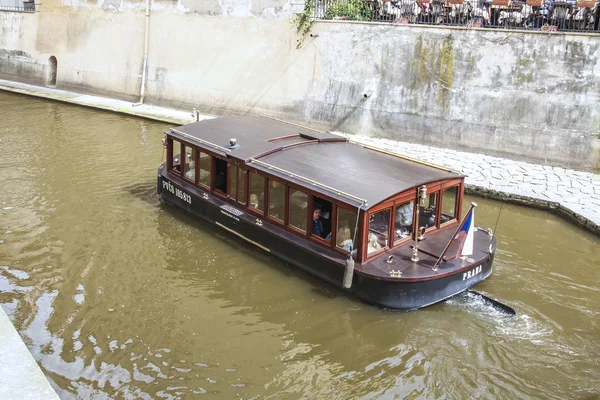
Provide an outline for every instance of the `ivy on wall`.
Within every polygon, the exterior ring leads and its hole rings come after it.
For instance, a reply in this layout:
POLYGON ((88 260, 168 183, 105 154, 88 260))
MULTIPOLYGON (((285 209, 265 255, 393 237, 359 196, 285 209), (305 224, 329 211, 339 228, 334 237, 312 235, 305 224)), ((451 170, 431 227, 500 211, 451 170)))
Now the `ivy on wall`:
POLYGON ((315 8, 314 0, 306 0, 305 3, 304 11, 296 15, 295 24, 296 22, 297 32, 300 36, 297 40, 296 48, 298 49, 302 47, 305 37, 311 30, 315 23, 315 19, 311 17, 315 8))

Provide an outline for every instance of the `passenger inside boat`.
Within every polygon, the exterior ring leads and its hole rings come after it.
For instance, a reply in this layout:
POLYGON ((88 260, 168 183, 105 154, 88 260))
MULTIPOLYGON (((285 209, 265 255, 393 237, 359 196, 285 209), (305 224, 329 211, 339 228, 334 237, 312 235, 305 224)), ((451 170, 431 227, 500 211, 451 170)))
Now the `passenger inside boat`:
POLYGON ((249 184, 250 202, 250 206, 260 211, 264 211, 264 192, 265 182, 264 177, 260 175, 255 171, 251 171, 249 174, 249 184))
POLYGON ((437 198, 438 192, 429 195, 425 201, 425 204, 421 206, 419 218, 419 227, 423 227, 428 228, 435 226, 436 222, 437 198))
POLYGON ((352 211, 348 209, 338 206, 337 211, 337 222, 336 243, 336 247, 347 252, 351 252, 355 255, 357 250, 354 241, 356 234, 358 214, 356 210, 352 211))
POLYGON ((413 231, 414 207, 414 199, 401 205, 396 208, 395 223, 395 240, 400 240, 405 238, 410 237, 413 231))
POLYGON ((390 209, 386 209, 375 213, 370 216, 369 223, 368 245, 368 249, 367 253, 369 254, 388 246, 388 234, 390 222, 390 209))
POLYGON ((331 240, 331 221, 330 217, 332 209, 332 203, 324 199, 320 198, 316 196, 313 196, 313 202, 314 206, 312 218, 313 218, 313 225, 312 234, 322 238, 326 240, 331 240))
POLYGON ((250 206, 259 209, 260 205, 259 204, 259 200, 258 196, 254 193, 253 192, 250 196, 250 206))
POLYGON ((195 161, 194 156, 195 150, 188 146, 184 146, 185 148, 184 155, 185 153, 184 168, 184 173, 185 177, 193 181, 195 180, 195 161))
POLYGON ((208 154, 200 151, 199 156, 199 183, 207 187, 210 187, 211 181, 212 157, 208 154))
POLYGON ((351 231, 349 227, 345 226, 338 229, 337 233, 336 242, 337 247, 344 250, 348 252, 352 251, 353 247, 353 241, 351 237, 351 231))
POLYGON ((276 219, 280 222, 283 222, 285 215, 285 195, 286 197, 285 185, 273 179, 269 179, 269 185, 268 183, 269 193, 269 208, 268 215, 276 219))

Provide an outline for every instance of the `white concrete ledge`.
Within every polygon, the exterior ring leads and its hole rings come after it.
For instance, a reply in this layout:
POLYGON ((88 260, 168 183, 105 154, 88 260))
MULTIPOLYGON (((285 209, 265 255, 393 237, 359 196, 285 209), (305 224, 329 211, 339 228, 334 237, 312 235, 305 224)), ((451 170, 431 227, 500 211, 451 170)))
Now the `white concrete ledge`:
MULTIPOLYGON (((172 123, 181 125, 192 122, 191 109, 189 112, 170 109, 143 104, 137 106, 130 102, 102 97, 98 96, 86 95, 47 87, 43 87, 4 80, 0 80, 0 90, 2 90, 49 99, 89 107, 132 115, 159 121, 172 123)), ((199 119, 205 119, 210 117, 201 115, 199 119)))
POLYGON ((58 396, 51 386, 44 374, 29 351, 1 306, 0 309, 0 399, 5 400, 59 400, 58 396))
MULTIPOLYGON (((355 141, 454 169, 466 175, 466 192, 481 196, 553 211, 589 230, 600 235, 600 175, 561 168, 541 165, 484 155, 391 140, 353 135, 346 135, 355 141)), ((127 114, 180 125, 192 122, 191 112, 181 111, 145 105, 134 106, 129 102, 18 83, 0 79, 0 90, 24 94, 127 114)), ((213 118, 214 116, 201 115, 200 119, 213 118)))

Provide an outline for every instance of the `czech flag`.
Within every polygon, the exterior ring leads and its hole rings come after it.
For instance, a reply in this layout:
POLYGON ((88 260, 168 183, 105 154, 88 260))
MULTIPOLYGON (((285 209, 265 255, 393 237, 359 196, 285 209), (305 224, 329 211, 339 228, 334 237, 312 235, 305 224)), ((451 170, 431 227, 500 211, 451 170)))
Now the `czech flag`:
POLYGON ((458 253, 462 256, 473 255, 473 243, 475 227, 474 222, 474 207, 472 207, 469 213, 464 220, 461 228, 458 232, 456 238, 461 241, 458 253))

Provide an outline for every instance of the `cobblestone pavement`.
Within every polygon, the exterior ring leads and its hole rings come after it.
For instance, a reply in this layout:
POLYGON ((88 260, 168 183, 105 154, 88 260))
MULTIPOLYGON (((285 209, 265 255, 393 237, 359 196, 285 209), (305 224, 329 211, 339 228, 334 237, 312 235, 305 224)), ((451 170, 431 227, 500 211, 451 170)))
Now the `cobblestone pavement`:
MULTIPOLYGON (((600 235, 600 175, 561 168, 534 164, 490 156, 377 138, 338 133, 356 142, 390 151, 450 168, 466 175, 466 192, 500 200, 552 210, 600 235)), ((4 90, 143 117, 176 124, 192 123, 192 117, 190 112, 146 105, 135 106, 129 102, 88 95, 8 81, 0 79, 0 90, 4 90)), ((202 115, 198 119, 213 118, 212 116, 202 115)))
POLYGON ((340 134, 353 141, 450 168, 468 176, 465 180, 467 192, 493 198, 555 210, 591 230, 600 234, 600 175, 557 167, 540 165, 490 156, 385 139, 344 134, 340 134))

